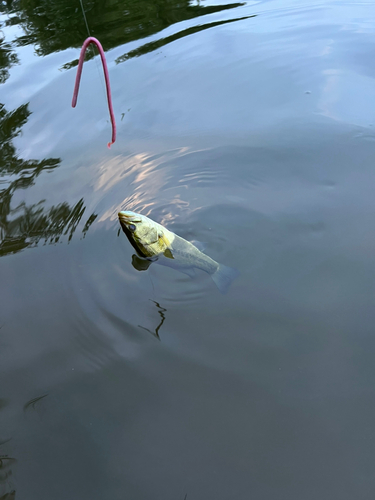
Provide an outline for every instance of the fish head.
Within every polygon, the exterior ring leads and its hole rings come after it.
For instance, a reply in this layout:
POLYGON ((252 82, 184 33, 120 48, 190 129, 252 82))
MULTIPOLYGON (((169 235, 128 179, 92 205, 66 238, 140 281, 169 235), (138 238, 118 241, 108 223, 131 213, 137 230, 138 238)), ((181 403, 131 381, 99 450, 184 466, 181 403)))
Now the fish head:
POLYGON ((123 230, 133 247, 141 257, 148 258, 155 257, 166 252, 170 243, 170 238, 168 238, 168 231, 159 224, 145 216, 144 215, 129 211, 122 211, 118 213, 119 221, 123 230))

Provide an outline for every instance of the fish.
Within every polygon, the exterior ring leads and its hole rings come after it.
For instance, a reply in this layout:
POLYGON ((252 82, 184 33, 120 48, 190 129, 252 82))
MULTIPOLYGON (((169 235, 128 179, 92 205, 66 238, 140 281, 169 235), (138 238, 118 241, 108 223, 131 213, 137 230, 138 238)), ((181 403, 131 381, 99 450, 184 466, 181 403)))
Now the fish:
POLYGON ((240 274, 237 270, 217 262, 201 251, 192 243, 179 236, 146 216, 130 211, 119 211, 118 216, 121 227, 137 254, 132 256, 132 265, 138 270, 146 270, 154 262, 180 271, 191 277, 195 276, 195 269, 199 269, 209 274, 220 292, 226 294, 232 282, 240 274))

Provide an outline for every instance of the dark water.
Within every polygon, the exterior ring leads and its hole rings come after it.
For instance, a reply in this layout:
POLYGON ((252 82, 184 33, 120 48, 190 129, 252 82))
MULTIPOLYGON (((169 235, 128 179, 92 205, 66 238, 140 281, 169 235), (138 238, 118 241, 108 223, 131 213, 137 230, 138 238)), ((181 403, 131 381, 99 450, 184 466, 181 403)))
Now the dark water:
POLYGON ((101 40, 107 55, 119 138, 109 151, 106 147, 111 135, 101 65, 91 51, 85 64, 77 109, 70 107, 79 49, 87 33, 79 0, 20 0, 1 3, 1 40, 0 263, 1 271, 0 352, 0 499, 160 499, 167 500, 286 499, 368 499, 374 497, 375 347, 375 223, 375 124, 374 2, 324 2, 273 1, 245 2, 150 0, 84 2, 90 33, 101 40), (120 208, 144 213, 186 239, 204 242, 208 256, 241 272, 227 295, 221 295, 205 272, 192 279, 171 269, 152 264, 147 272, 138 272, 131 266, 132 247, 120 230, 116 215, 120 208))

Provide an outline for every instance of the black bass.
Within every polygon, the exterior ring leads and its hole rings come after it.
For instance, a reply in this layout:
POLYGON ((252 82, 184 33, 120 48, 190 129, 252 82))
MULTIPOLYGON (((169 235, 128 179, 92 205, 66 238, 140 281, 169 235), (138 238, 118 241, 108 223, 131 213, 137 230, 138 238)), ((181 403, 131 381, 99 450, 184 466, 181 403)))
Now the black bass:
POLYGON ((128 211, 120 211, 118 215, 121 226, 140 259, 133 255, 133 266, 139 270, 146 270, 152 262, 156 261, 160 264, 176 269, 190 276, 194 276, 194 268, 201 269, 210 275, 221 293, 226 293, 231 283, 239 274, 237 270, 231 268, 218 263, 202 252, 193 244, 175 234, 156 222, 143 215, 128 211))

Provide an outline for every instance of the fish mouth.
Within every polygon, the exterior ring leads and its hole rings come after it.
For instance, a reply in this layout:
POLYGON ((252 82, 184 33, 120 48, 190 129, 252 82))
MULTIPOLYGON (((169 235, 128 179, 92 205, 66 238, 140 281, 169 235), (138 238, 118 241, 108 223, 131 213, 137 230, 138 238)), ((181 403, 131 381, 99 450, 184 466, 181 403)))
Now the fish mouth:
POLYGON ((131 212, 127 213, 123 211, 122 212, 118 212, 118 216, 121 227, 123 231, 127 237, 130 243, 133 247, 137 253, 139 255, 144 258, 147 258, 147 255, 143 252, 141 247, 133 230, 128 227, 132 224, 138 223, 142 222, 141 218, 135 214, 131 212))
POLYGON ((121 223, 125 224, 140 223, 141 221, 142 220, 133 213, 127 213, 123 211, 119 212, 118 213, 118 217, 121 223))

